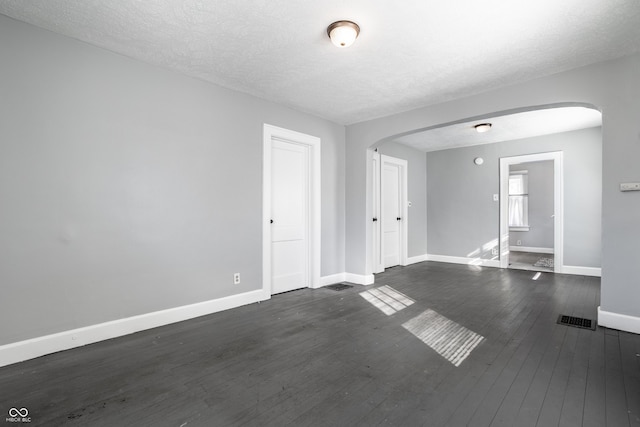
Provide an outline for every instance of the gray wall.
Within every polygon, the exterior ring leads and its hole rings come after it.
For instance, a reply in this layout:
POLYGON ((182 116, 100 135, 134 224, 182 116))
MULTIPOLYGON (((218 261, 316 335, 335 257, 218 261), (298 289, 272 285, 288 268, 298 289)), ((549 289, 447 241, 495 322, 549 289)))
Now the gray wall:
POLYGON ((398 143, 389 142, 382 145, 378 148, 379 153, 409 161, 407 165, 408 173, 408 199, 412 205, 408 210, 409 219, 408 224, 408 256, 412 257, 425 255, 427 252, 427 196, 426 185, 427 181, 426 160, 426 153, 398 143))
MULTIPOLYGON (((369 274, 371 231, 367 218, 370 189, 368 174, 371 147, 400 134, 472 118, 482 119, 503 111, 517 111, 528 108, 552 104, 583 103, 595 106, 603 112, 602 139, 603 143, 602 182, 602 271, 601 308, 606 311, 640 317, 640 287, 638 283, 640 267, 636 259, 640 249, 640 192, 625 193, 619 192, 619 183, 640 180, 640 171, 637 162, 640 157, 640 73, 640 55, 636 54, 622 58, 583 67, 499 89, 489 89, 485 86, 474 89, 470 87, 468 97, 352 125, 347 127, 346 160, 349 167, 346 176, 346 271, 358 274, 369 274)), ((564 248, 567 254, 576 253, 571 245, 564 248)), ((569 265, 577 261, 567 257, 564 262, 569 265)), ((571 232, 571 224, 567 224, 566 232, 571 232)), ((431 253, 431 241, 427 244, 431 253)))
POLYGON ((262 285, 262 125, 266 122, 322 138, 322 276, 344 272, 344 157, 345 127, 267 102, 149 65, 0 16, 0 282, 3 303, 0 322, 0 345, 12 342, 125 317, 260 289, 262 285), (242 284, 233 286, 232 273, 241 272, 242 284))
POLYGON ((431 152, 427 154, 428 234, 429 254, 463 257, 469 257, 479 249, 481 258, 492 259, 490 244, 497 247, 499 232, 499 203, 492 200, 493 194, 499 193, 499 158, 504 157, 563 150, 565 202, 564 265, 587 267, 600 267, 601 241, 601 154, 602 148, 600 127, 577 131, 484 145, 431 152), (485 162, 479 167, 472 162, 475 157, 482 157, 485 162))
MULTIPOLYGON (((516 241, 521 240, 520 246, 538 248, 554 248, 554 165, 553 161, 541 161, 537 162, 531 162, 510 166, 510 172, 526 170, 528 179, 528 209, 529 231, 509 231, 510 246, 518 246, 516 241)), ((596 212, 589 212, 590 221, 600 229, 601 213, 598 208, 597 212, 598 216, 595 216, 596 212)), ((594 195, 599 208, 601 201, 601 184, 598 184, 598 193, 594 195)), ((601 165, 601 153, 597 156, 596 163, 601 165)), ((599 259, 601 243, 597 241, 598 250, 597 254, 599 259)))

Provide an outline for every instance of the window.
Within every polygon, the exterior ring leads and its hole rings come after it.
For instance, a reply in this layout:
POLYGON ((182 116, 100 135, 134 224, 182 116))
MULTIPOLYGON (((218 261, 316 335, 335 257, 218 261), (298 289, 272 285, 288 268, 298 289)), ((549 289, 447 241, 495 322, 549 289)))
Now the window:
POLYGON ((516 172, 512 172, 509 177, 509 225, 510 231, 529 231, 528 212, 528 171, 518 171, 516 172))

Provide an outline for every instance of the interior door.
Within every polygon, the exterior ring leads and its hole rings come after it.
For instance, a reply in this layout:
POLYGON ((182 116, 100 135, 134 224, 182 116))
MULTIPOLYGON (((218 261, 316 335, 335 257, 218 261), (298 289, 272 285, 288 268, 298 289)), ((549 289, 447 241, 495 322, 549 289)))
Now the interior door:
POLYGON ((308 146, 273 139, 272 143, 271 214, 271 252, 272 294, 279 293, 309 286, 309 206, 310 202, 309 195, 310 178, 309 173, 309 150, 308 146))
POLYGON ((381 183, 382 235, 382 243, 384 266, 385 268, 395 266, 400 264, 401 236, 401 186, 400 166, 385 162, 383 158, 382 164, 381 183))

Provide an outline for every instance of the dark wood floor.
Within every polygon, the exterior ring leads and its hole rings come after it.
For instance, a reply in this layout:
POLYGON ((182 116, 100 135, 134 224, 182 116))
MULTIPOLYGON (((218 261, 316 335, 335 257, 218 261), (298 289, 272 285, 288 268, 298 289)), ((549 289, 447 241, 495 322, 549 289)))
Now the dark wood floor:
POLYGON ((396 267, 376 276, 376 288, 386 285, 410 298, 413 303, 388 316, 359 294, 371 288, 358 286, 342 291, 307 289, 278 295, 268 301, 0 368, 0 410, 6 414, 10 407, 28 407, 33 425, 134 426, 363 426, 384 425, 407 426, 640 426, 640 336, 599 327, 594 331, 555 324, 559 313, 595 319, 600 287, 598 278, 546 274, 533 282, 533 272, 474 267, 427 262, 407 267, 396 267), (401 325, 430 309, 485 338, 457 368, 401 325))

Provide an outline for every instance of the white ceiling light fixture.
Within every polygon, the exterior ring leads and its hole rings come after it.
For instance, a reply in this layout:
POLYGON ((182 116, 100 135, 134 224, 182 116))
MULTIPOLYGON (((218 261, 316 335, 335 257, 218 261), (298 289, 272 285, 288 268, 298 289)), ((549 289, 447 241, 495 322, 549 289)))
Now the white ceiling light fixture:
POLYGON ((353 44, 360 32, 360 27, 354 22, 346 20, 340 20, 329 25, 327 29, 327 33, 333 44, 340 48, 346 48, 353 44))
POLYGON ((489 131, 490 129, 491 131, 492 124, 490 123, 482 123, 474 126, 474 127, 478 133, 484 133, 489 131))

